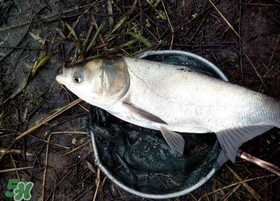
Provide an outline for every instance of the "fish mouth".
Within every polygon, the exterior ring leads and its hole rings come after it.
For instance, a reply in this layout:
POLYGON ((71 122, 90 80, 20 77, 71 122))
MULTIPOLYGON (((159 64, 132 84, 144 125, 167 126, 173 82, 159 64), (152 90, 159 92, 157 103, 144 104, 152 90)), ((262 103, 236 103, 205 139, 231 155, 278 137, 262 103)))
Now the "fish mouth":
POLYGON ((65 76, 64 78, 63 74, 60 74, 56 76, 56 81, 61 84, 64 84, 65 82, 65 76))

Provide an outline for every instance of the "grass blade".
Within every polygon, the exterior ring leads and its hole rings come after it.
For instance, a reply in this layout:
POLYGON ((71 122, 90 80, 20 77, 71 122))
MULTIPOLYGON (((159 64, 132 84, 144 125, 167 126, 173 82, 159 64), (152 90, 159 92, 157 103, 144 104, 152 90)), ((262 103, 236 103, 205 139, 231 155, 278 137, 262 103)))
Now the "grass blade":
POLYGON ((134 57, 150 49, 151 49, 151 47, 147 47, 145 48, 144 48, 140 50, 139 51, 132 54, 129 55, 133 57, 134 57))
POLYGON ((52 54, 47 54, 46 51, 41 51, 38 58, 35 62, 32 68, 31 75, 32 79, 33 78, 38 69, 39 68, 45 64, 49 59, 51 55, 52 54))
POLYGON ((108 10, 109 20, 108 18, 109 22, 110 28, 112 28, 114 23, 113 14, 113 9, 111 0, 108 0, 108 10))
POLYGON ((90 43, 86 49, 86 50, 85 54, 86 53, 96 44, 96 40, 97 41, 105 26, 105 21, 103 21, 103 22, 98 29, 95 34, 93 38, 90 43))
POLYGON ((65 25, 70 32, 71 34, 75 39, 75 41, 81 54, 83 53, 82 48, 82 47, 81 43, 74 30, 70 25, 64 22, 65 24, 65 25))
POLYGON ((128 16, 124 16, 114 27, 112 31, 106 36, 105 40, 107 41, 114 32, 120 28, 122 24, 126 21, 127 17, 128 16))
POLYGON ((148 47, 152 47, 152 43, 147 40, 147 39, 140 35, 133 32, 127 32, 127 34, 128 34, 135 38, 140 42, 144 44, 148 47))
POLYGON ((121 45, 120 48, 123 48, 131 45, 138 41, 138 39, 135 39, 131 40, 121 45))

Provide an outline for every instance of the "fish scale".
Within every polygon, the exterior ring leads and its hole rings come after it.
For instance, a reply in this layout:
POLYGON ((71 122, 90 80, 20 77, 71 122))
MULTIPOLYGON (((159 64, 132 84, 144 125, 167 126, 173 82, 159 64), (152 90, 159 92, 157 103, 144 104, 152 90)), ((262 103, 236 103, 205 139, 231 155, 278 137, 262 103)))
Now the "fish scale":
POLYGON ((106 110, 113 115, 123 120, 136 125, 152 129, 160 130, 168 144, 171 148, 182 154, 184 149, 184 139, 180 135, 174 132, 202 133, 211 132, 215 133, 227 157, 234 162, 238 148, 245 142, 269 130, 274 127, 280 127, 280 105, 278 100, 240 86, 236 85, 195 72, 184 66, 177 66, 140 59, 125 57, 108 57, 110 58, 99 59, 88 62, 82 66, 78 64, 64 70, 63 74, 57 76, 57 81, 65 85, 68 89, 87 102, 106 110), (79 75, 79 79, 75 79, 77 75, 79 75), (76 83, 77 80, 82 82, 76 83))
MULTIPOLYGON (((205 132, 205 130, 215 132, 231 127, 236 127, 249 125, 258 123, 262 123, 263 117, 272 105, 266 103, 268 97, 253 91, 194 72, 185 72, 185 79, 181 77, 182 72, 176 70, 183 67, 154 63, 156 62, 149 62, 150 74, 143 72, 143 60, 126 58, 126 62, 129 70, 131 83, 129 92, 122 98, 120 102, 125 102, 129 98, 133 105, 144 110, 148 111, 166 121, 170 128, 176 123, 169 119, 175 113, 180 116, 181 123, 177 121, 178 124, 182 124, 182 128, 172 128, 172 130, 184 132, 205 132), (200 121, 202 126, 199 130, 190 130, 195 119, 195 122, 200 121), (160 69, 164 69, 167 68, 169 69, 160 73, 160 69), (255 115, 250 114, 255 112, 255 115), (249 114, 252 117, 248 118, 249 114)), ((270 125, 276 122, 266 122, 270 125)))

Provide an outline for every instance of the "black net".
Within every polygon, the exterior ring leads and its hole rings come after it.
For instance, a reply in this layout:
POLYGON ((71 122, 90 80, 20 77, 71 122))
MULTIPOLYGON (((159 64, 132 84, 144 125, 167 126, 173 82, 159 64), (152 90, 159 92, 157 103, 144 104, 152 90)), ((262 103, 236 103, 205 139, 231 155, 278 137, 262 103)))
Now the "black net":
POLYGON ((94 135, 96 142, 99 157, 102 163, 105 167, 115 178, 131 188, 138 191, 151 194, 172 193, 189 187, 196 184, 212 170, 215 163, 218 151, 217 146, 215 134, 205 134, 201 135, 187 134, 183 134, 186 143, 183 157, 170 148, 162 137, 160 132, 148 129, 144 129, 122 121, 113 117, 105 111, 98 108, 93 108, 90 117, 90 128, 94 135))

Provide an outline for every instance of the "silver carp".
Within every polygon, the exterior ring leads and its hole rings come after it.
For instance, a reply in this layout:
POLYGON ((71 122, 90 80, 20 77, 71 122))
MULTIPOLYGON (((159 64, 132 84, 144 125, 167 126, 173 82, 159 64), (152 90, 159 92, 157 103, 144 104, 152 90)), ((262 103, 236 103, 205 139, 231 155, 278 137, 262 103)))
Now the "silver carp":
POLYGON ((63 69, 63 74, 57 76, 56 80, 67 87, 71 91, 86 102, 103 109, 115 116, 123 120, 142 127, 153 129, 160 130, 168 144, 171 148, 182 154, 184 150, 184 146, 185 142, 182 136, 174 132, 203 133, 207 133, 214 132, 216 135, 226 156, 234 163, 238 148, 245 142, 269 130, 274 127, 280 128, 280 102, 277 100, 252 90, 198 73, 184 66, 177 66, 140 59, 125 57, 108 57, 108 58, 92 60, 86 63, 78 63, 69 68, 63 69))

